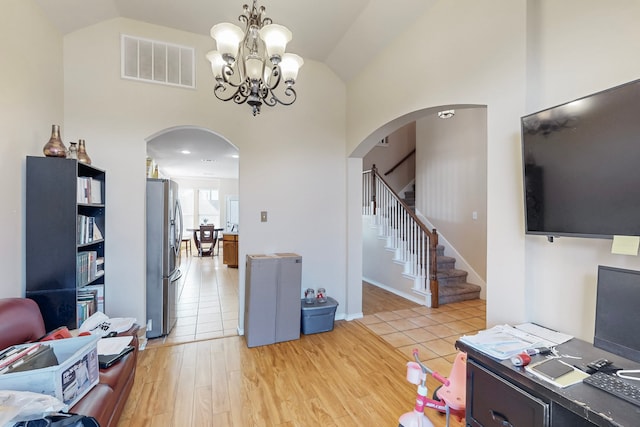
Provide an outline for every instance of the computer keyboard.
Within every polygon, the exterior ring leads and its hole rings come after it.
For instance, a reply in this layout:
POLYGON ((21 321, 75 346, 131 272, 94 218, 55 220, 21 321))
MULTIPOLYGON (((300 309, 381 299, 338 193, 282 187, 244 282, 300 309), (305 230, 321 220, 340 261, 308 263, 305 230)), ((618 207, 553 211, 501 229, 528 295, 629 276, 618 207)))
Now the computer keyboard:
POLYGON ((613 395, 639 407, 640 405, 640 387, 631 384, 615 376, 601 372, 597 372, 582 380, 584 383, 590 385, 613 395))

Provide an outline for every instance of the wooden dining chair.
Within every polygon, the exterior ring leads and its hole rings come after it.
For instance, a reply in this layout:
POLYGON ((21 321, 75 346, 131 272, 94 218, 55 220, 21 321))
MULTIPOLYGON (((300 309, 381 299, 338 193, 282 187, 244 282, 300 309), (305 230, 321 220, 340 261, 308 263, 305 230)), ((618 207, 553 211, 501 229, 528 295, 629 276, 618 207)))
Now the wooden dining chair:
POLYGON ((194 241, 196 242, 196 246, 198 250, 199 256, 209 256, 213 255, 213 251, 217 243, 218 237, 218 230, 216 230, 214 225, 201 225, 198 231, 194 231, 194 241))

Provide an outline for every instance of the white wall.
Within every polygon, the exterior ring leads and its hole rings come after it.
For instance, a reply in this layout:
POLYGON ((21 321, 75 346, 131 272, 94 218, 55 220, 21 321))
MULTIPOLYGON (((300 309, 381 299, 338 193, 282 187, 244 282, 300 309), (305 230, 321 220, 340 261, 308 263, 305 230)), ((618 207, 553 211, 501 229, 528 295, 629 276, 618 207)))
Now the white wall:
POLYGON ((370 170, 374 164, 379 172, 391 189, 404 198, 403 190, 415 179, 416 173, 416 160, 415 153, 409 157, 402 163, 397 164, 416 148, 416 123, 412 122, 387 136, 387 144, 382 146, 377 145, 370 150, 363 159, 363 170, 370 170), (394 166, 398 166, 392 172, 385 176, 394 166))
MULTIPOLYGON (((531 67, 531 83, 526 110, 527 114, 581 97, 640 77, 640 58, 637 53, 640 49, 640 1, 620 0, 603 2, 595 0, 579 0, 563 1, 543 0, 535 10, 533 26, 542 30, 531 46, 531 56, 537 59, 536 67, 531 67)), ((593 339, 597 266, 601 264, 639 270, 640 258, 610 254, 612 240, 573 238, 557 238, 554 243, 548 243, 545 237, 530 236, 526 239, 525 250, 526 261, 525 284, 527 292, 528 316, 531 320, 564 330, 588 340, 593 339)))
MULTIPOLYGON (((471 108, 467 109, 457 109, 454 117, 444 120, 433 114, 417 121, 416 132, 416 210, 427 217, 429 221, 475 272, 482 278, 482 282, 468 281, 482 286, 486 280, 487 215, 487 147, 486 130, 487 114, 485 108, 471 108)), ((451 253, 444 253, 449 256, 458 256, 451 253)))
MULTIPOLYGON (((298 101, 291 107, 264 108, 261 115, 253 117, 248 106, 218 101, 212 93, 214 83, 205 54, 215 44, 210 38, 120 18, 100 23, 65 36, 65 109, 67 131, 75 138, 86 138, 88 151, 94 162, 107 170, 107 226, 108 232, 106 249, 109 265, 106 296, 112 315, 133 315, 144 319, 144 198, 146 138, 162 129, 182 125, 200 126, 214 131, 238 147, 241 156, 239 185, 240 203, 240 260, 250 253, 295 252, 303 256, 303 287, 325 287, 330 295, 343 303, 346 293, 346 166, 344 153, 345 139, 345 87, 326 66, 310 60, 305 62, 296 85, 299 95, 298 101), (124 80, 119 77, 120 52, 119 47, 121 33, 196 47, 197 90, 190 90, 124 80), (260 213, 268 210, 269 222, 260 223, 260 213)), ((242 318, 244 293, 244 262, 240 261, 240 313, 242 318)), ((338 314, 345 315, 345 304, 340 304, 338 314)))
MULTIPOLYGON (((31 0, 3 0, 0 16, 0 51, 3 55, 0 70, 0 127, 2 134, 0 141, 0 180, 3 184, 0 194, 0 243, 3 249, 0 259, 0 270, 4 273, 0 285, 0 297, 24 297, 25 285, 24 227, 25 171, 25 156, 43 156, 42 148, 49 139, 52 124, 63 125, 63 91, 62 38, 31 0)), ((68 140, 63 126, 62 135, 64 142, 68 140)))
POLYGON ((640 37, 640 2, 628 0, 599 1, 595 0, 498 0, 449 2, 441 0, 375 59, 370 67, 348 86, 348 152, 360 156, 364 145, 371 144, 381 132, 411 117, 411 113, 434 106, 461 103, 473 103, 487 105, 487 235, 487 320, 489 325, 531 320, 562 330, 587 340, 592 340, 597 264, 640 269, 639 258, 610 255, 610 240, 561 238, 551 245, 542 237, 524 237, 520 144, 520 116, 638 78, 640 37), (412 58, 411 65, 403 68, 403 80, 388 86, 388 75, 397 75, 396 58, 412 58))
POLYGON ((524 242, 521 200, 521 182, 519 138, 519 119, 524 111, 526 64, 526 4, 525 0, 448 1, 440 0, 375 58, 365 71, 348 85, 348 117, 347 142, 348 154, 361 155, 362 145, 371 144, 381 132, 390 132, 384 128, 391 121, 396 127, 416 118, 411 114, 426 109, 455 104, 487 105, 487 235, 487 317, 490 324, 525 320, 524 257, 524 242), (388 85, 390 75, 402 77, 388 85), (402 73, 398 73, 398 59, 402 63, 402 73))

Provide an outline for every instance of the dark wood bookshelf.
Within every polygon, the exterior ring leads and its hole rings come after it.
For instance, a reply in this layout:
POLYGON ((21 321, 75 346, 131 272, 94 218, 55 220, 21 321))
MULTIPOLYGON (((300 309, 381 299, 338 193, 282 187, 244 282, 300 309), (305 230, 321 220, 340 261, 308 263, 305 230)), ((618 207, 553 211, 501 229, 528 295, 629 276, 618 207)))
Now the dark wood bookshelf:
MULTIPOLYGON (((47 331, 63 326, 73 329, 78 328, 78 277, 79 273, 78 253, 86 251, 95 251, 98 257, 105 257, 105 194, 106 174, 104 170, 70 159, 28 156, 26 160, 26 213, 25 217, 26 235, 26 296, 36 301, 42 313, 47 331), (78 224, 79 215, 92 217, 103 238, 81 242, 78 224), (91 178, 100 194, 99 203, 79 202, 78 194, 81 190, 78 183, 78 177, 91 178)), ((103 275, 83 284, 104 286, 105 276, 103 275)))

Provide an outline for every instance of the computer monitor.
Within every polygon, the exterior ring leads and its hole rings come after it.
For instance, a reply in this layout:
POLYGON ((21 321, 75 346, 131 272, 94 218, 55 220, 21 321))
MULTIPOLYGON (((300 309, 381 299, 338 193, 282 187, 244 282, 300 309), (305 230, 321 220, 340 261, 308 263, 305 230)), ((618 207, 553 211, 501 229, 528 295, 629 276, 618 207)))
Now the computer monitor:
POLYGON ((640 323, 640 271, 636 271, 604 266, 599 266, 598 270, 594 346, 636 362, 640 363, 640 334, 638 330, 640 323))

